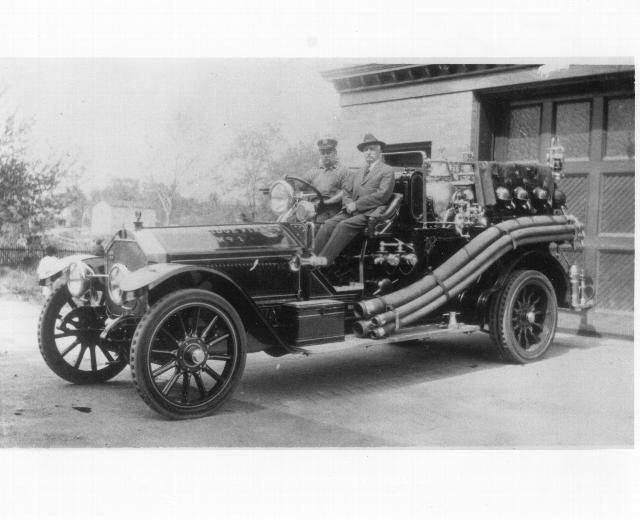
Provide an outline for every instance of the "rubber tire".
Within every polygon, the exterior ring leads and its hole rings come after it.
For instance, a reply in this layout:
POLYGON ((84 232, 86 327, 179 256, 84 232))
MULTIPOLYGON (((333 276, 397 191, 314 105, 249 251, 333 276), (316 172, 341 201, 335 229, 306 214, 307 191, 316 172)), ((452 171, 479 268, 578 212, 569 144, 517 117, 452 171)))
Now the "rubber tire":
POLYGON ((132 343, 130 355, 131 374, 137 391, 147 405, 157 412, 166 417, 175 420, 180 420, 204 417, 212 413, 229 398, 240 380, 245 367, 247 338, 243 323, 239 315, 227 300, 216 294, 205 290, 195 289, 184 289, 172 293, 159 300, 147 311, 137 326, 132 343), (232 377, 232 381, 216 399, 200 406, 187 410, 172 406, 160 397, 146 369, 151 336, 158 323, 162 321, 166 315, 184 303, 196 303, 205 302, 214 305, 227 314, 237 334, 238 342, 238 354, 239 358, 232 377))
POLYGON ((62 285, 55 289, 46 301, 39 317, 38 336, 39 350, 47 366, 57 375, 63 379, 75 384, 93 384, 106 382, 121 372, 127 365, 127 357, 121 355, 116 362, 96 372, 80 371, 68 363, 62 356, 55 343, 54 334, 57 316, 70 297, 66 285, 62 285))
POLYGON ((552 343, 556 331, 558 318, 557 300, 554 288, 547 277, 539 271, 533 270, 519 270, 512 273, 508 278, 503 288, 493 299, 490 306, 489 319, 489 330, 496 355, 504 361, 520 364, 524 364, 538 360, 544 356, 552 343), (551 321, 549 329, 539 347, 533 353, 527 353, 518 343, 513 334, 513 327, 511 321, 511 315, 516 298, 521 288, 531 282, 536 285, 546 293, 548 310, 551 315, 551 321))

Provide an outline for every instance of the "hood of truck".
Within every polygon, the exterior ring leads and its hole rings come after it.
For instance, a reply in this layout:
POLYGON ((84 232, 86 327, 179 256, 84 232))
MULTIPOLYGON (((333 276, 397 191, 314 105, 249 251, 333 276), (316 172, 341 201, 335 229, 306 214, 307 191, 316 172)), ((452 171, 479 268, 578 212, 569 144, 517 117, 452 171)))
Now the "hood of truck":
POLYGON ((237 258, 256 256, 288 255, 299 251, 303 243, 299 231, 287 224, 278 223, 222 225, 144 228, 134 231, 128 231, 122 236, 116 236, 107 251, 123 249, 139 249, 148 262, 157 263, 219 258, 237 258), (130 246, 126 247, 128 241, 130 246))

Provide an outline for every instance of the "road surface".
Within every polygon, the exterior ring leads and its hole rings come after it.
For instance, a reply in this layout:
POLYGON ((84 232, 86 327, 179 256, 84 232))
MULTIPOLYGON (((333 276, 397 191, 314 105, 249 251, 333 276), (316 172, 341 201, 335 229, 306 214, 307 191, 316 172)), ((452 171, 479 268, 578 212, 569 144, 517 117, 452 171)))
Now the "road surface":
POLYGON ((109 383, 82 387, 62 381, 46 366, 37 348, 36 332, 39 309, 29 303, 0 299, 0 384, 1 414, 0 445, 4 447, 481 447, 627 447, 633 445, 633 341, 558 334, 553 347, 545 359, 526 366, 501 364, 487 355, 488 335, 479 332, 466 337, 453 336, 424 345, 401 346, 391 345, 335 351, 317 355, 272 358, 262 353, 248 355, 245 373, 236 393, 214 416, 190 421, 167 421, 147 407, 137 393, 127 369, 109 383))

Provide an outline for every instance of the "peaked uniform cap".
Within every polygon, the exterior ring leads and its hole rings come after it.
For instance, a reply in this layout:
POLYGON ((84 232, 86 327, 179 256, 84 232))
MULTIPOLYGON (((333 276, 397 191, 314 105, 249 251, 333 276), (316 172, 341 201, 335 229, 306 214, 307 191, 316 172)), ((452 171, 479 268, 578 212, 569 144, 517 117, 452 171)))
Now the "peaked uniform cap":
POLYGON ((369 145, 376 144, 380 145, 383 149, 386 145, 386 143, 377 139, 373 134, 368 133, 363 137, 363 142, 358 145, 357 146, 358 150, 362 152, 364 148, 365 147, 369 145))
POLYGON ((319 149, 319 150, 323 151, 328 150, 332 150, 336 148, 337 144, 337 140, 336 140, 332 138, 324 138, 317 141, 317 145, 319 149))

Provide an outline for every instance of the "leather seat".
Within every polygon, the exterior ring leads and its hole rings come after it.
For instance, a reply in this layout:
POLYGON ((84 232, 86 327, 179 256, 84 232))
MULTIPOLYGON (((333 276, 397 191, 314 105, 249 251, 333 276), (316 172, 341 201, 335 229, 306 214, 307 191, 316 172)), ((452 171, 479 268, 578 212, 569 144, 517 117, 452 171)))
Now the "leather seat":
POLYGON ((382 236, 388 231, 399 214, 400 210, 400 206, 404 196, 400 193, 393 193, 390 202, 385 206, 381 207, 369 216, 368 224, 366 230, 366 234, 368 238, 382 236))

